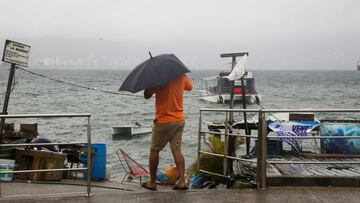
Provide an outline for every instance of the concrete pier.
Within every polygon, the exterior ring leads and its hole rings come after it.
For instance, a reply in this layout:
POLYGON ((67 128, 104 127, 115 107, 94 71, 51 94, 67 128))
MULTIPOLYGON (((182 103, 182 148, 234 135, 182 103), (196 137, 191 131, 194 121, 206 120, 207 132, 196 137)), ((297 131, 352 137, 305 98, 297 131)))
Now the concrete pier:
POLYGON ((244 202, 249 203, 253 202, 260 203, 266 202, 281 203, 289 202, 294 203, 300 202, 313 203, 324 202, 328 203, 335 202, 360 202, 360 188, 343 188, 321 187, 292 187, 270 188, 262 190, 250 189, 237 190, 223 189, 213 189, 209 190, 199 189, 191 189, 187 191, 175 191, 171 190, 171 186, 158 186, 158 191, 149 191, 140 187, 139 183, 129 183, 121 184, 118 182, 104 182, 94 183, 91 197, 86 197, 86 187, 78 185, 43 184, 35 184, 10 182, 8 183, 3 182, 1 185, 1 197, 0 202, 19 202, 26 203, 35 202, 39 203, 46 202, 73 202, 77 203, 84 202, 99 202, 103 203, 124 202, 157 202, 192 202, 190 203, 200 202, 206 203, 213 202, 244 202))

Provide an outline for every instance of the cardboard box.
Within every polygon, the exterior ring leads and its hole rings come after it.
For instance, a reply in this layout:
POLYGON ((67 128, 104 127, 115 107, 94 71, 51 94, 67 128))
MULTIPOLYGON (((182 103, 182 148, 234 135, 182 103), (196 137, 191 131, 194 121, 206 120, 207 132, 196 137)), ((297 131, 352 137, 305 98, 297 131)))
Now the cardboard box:
MULTIPOLYGON (((0 132, 0 135, 4 137, 11 137, 13 135, 14 131, 14 123, 6 123, 5 121, 4 127, 2 132, 0 132)), ((1 126, 1 121, 0 124, 1 126)))
MULTIPOLYGON (((64 162, 66 158, 66 154, 62 153, 47 151, 31 150, 17 149, 15 155, 15 170, 27 170, 50 169, 60 169, 64 168, 64 162)), ((42 172, 26 173, 22 173, 14 174, 14 179, 29 180, 35 181, 42 180, 61 180, 63 172, 61 171, 59 172, 42 172)))
POLYGON ((28 124, 20 124, 20 132, 21 136, 27 138, 29 140, 31 140, 37 137, 38 135, 38 124, 36 123, 30 123, 28 124))
MULTIPOLYGON (((3 130, 10 131, 14 131, 14 123, 6 123, 6 121, 3 129, 3 130)), ((1 121, 0 123, 1 125, 1 121)))
POLYGON ((24 132, 28 132, 33 133, 37 135, 38 133, 38 124, 36 123, 29 123, 25 124, 20 124, 20 131, 24 132))

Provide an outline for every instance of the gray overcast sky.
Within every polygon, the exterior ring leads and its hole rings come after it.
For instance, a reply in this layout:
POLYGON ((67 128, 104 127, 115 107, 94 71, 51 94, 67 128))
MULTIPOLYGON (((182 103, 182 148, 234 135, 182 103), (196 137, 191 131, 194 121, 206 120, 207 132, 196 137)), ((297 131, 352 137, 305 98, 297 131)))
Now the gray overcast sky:
POLYGON ((355 69, 356 62, 360 60, 360 0, 217 0, 184 0, 180 1, 164 0, 30 0, 23 1, 16 0, 2 0, 0 10, 0 40, 2 44, 6 38, 32 45, 32 57, 52 56, 69 57, 80 57, 89 55, 118 57, 129 62, 123 64, 129 68, 138 62, 147 58, 147 51, 151 50, 154 55, 162 53, 174 53, 195 69, 202 68, 216 68, 222 66, 231 60, 219 58, 219 53, 249 51, 250 55, 248 60, 249 68, 260 69, 355 69))

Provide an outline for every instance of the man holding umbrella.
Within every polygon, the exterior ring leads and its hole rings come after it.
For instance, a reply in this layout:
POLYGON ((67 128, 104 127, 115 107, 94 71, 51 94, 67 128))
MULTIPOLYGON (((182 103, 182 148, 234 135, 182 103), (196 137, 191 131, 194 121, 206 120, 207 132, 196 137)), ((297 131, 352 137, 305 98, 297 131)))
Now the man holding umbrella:
POLYGON ((184 74, 191 71, 173 54, 164 54, 153 57, 149 53, 151 58, 138 65, 134 69, 125 80, 120 89, 135 93, 144 89, 144 98, 149 99, 155 94, 155 109, 156 109, 153 127, 149 159, 150 171, 150 180, 142 184, 142 187, 151 190, 156 190, 156 173, 159 162, 159 153, 169 142, 179 176, 178 181, 173 188, 175 190, 184 190, 188 189, 185 180, 185 162, 181 150, 181 143, 185 120, 183 108, 183 98, 184 90, 192 91, 192 81, 184 74))
POLYGON ((146 99, 150 99, 154 93, 156 96, 156 102, 155 104, 156 110, 152 134, 149 162, 150 168, 150 178, 149 182, 143 184, 143 187, 150 189, 156 189, 156 173, 159 161, 159 152, 164 148, 167 143, 170 143, 170 147, 174 158, 179 176, 178 182, 173 189, 186 190, 187 188, 185 181, 185 162, 181 150, 181 143, 183 130, 185 125, 183 107, 183 96, 184 90, 191 91, 192 89, 192 82, 185 74, 161 87, 151 88, 144 91, 144 96, 146 99))

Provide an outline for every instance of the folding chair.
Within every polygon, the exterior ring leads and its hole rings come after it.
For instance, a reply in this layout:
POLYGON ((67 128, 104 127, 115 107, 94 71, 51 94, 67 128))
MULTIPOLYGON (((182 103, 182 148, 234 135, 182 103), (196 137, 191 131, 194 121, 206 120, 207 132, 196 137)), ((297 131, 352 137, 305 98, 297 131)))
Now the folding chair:
POLYGON ((120 161, 120 162, 126 173, 121 182, 122 184, 123 182, 127 176, 131 175, 133 177, 139 177, 140 179, 140 183, 141 185, 142 181, 141 177, 145 176, 150 173, 149 172, 147 169, 138 163, 133 159, 125 152, 120 148, 116 150, 116 152, 120 161), (127 166, 126 168, 123 162, 125 162, 127 166))

